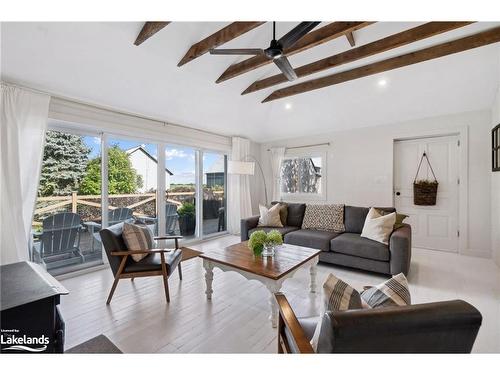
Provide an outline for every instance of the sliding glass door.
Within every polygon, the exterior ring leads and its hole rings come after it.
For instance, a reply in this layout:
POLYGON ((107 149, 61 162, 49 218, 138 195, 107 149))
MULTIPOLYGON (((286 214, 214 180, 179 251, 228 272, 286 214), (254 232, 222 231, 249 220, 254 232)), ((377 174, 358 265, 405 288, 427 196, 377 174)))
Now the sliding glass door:
POLYGON ((226 231, 226 203, 227 155, 211 152, 203 152, 203 235, 209 235, 226 231))
POLYGON ((108 226, 124 222, 142 224, 147 225, 154 235, 158 235, 158 209, 156 199, 158 170, 157 153, 157 145, 130 138, 116 137, 109 136, 107 144, 108 159, 107 164, 107 192, 108 201, 107 220, 108 226))
POLYGON ((38 197, 32 226, 33 240, 30 253, 33 261, 43 264, 54 276, 101 264, 106 260, 99 233, 104 227, 124 222, 147 225, 155 235, 182 235, 185 242, 224 233, 226 229, 227 156, 223 153, 108 134, 89 134, 84 131, 85 125, 69 124, 67 129, 60 123, 50 124, 46 136, 46 142, 38 197))
POLYGON ((33 218, 31 256, 32 261, 42 264, 52 275, 58 275, 91 266, 102 264, 101 246, 95 246, 95 241, 92 223, 101 217, 101 167, 100 163, 101 147, 101 138, 96 135, 88 135, 71 132, 47 130, 37 200, 33 218))
POLYGON ((165 151, 165 167, 168 178, 166 185, 166 201, 165 205, 166 219, 166 234, 182 235, 184 240, 191 240, 197 238, 197 208, 196 195, 198 187, 197 180, 197 151, 192 148, 171 145, 167 145, 165 151))

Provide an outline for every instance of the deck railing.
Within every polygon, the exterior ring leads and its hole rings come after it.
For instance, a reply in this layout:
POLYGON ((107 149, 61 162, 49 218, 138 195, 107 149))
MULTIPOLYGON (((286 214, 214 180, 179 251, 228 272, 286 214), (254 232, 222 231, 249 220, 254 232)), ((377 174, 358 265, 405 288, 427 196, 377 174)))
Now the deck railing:
MULTIPOLYGON (((55 202, 34 210, 34 215, 39 215, 51 212, 66 206, 71 206, 71 212, 77 213, 78 205, 84 205, 99 208, 103 207, 100 202, 90 201, 93 199, 101 199, 101 195, 78 195, 75 191, 69 196, 61 196, 39 197, 37 199, 37 204, 40 202, 55 202)), ((134 209, 152 201, 156 201, 156 193, 145 193, 143 194, 118 194, 108 195, 108 199, 119 198, 143 198, 138 201, 123 207, 134 209)), ((180 206, 183 204, 180 200, 172 198, 181 197, 186 197, 194 196, 196 192, 168 192, 166 201, 180 206)), ((220 190, 211 192, 216 196, 224 196, 224 190, 220 190)), ((38 221, 33 221, 32 225, 41 225, 42 223, 38 221)), ((108 205, 108 209, 114 209, 119 207, 108 205)), ((143 213, 134 211, 134 215, 142 215, 143 213)))

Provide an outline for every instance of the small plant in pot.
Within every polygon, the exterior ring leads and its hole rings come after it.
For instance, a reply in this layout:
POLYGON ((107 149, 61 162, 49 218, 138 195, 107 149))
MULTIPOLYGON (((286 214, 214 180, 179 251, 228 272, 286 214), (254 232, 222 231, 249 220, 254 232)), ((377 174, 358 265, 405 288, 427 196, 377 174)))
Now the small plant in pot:
POLYGON ((258 230, 251 234, 248 244, 248 247, 252 250, 255 256, 274 256, 275 248, 283 243, 282 237, 280 232, 276 230, 271 230, 268 234, 262 230, 258 230))
POLYGON ((179 224, 180 232, 182 236, 189 236, 194 235, 195 231, 196 223, 196 218, 195 205, 191 203, 185 202, 177 211, 179 218, 179 224))

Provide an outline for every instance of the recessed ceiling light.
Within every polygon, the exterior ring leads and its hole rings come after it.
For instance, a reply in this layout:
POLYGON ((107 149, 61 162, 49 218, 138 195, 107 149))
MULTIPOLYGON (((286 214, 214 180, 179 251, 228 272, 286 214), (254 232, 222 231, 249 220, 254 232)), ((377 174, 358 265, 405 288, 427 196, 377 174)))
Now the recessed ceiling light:
POLYGON ((290 110, 292 108, 292 104, 290 103, 286 103, 285 105, 285 109, 290 110))
POLYGON ((387 84, 387 80, 385 79, 381 79, 378 81, 378 85, 382 87, 386 86, 387 84))

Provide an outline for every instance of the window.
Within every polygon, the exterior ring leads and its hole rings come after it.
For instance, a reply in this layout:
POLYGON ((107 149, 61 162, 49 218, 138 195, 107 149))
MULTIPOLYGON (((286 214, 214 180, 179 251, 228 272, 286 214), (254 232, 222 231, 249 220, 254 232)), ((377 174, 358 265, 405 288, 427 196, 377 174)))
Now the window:
POLYGON ((101 140, 99 136, 81 135, 76 133, 56 131, 47 131, 37 200, 33 218, 32 228, 33 242, 31 257, 32 261, 42 264, 51 274, 56 275, 83 268, 102 264, 102 257, 101 246, 96 244, 96 236, 98 232, 91 224, 99 220, 101 215, 101 169, 100 158, 101 140))
POLYGON ((226 215, 225 211, 226 201, 226 181, 227 159, 226 155, 210 152, 203 152, 203 234, 206 235, 222 232, 226 230, 226 215))
POLYGON ((203 151, 197 148, 175 145, 167 145, 160 140, 156 142, 136 138, 132 135, 89 134, 89 125, 50 120, 46 138, 39 192, 32 225, 33 243, 30 259, 43 265, 52 275, 59 275, 85 268, 103 264, 105 258, 99 232, 103 227, 125 222, 147 225, 155 235, 183 235, 182 243, 226 231, 226 179, 227 157, 224 153, 203 151), (158 193, 165 185, 164 200, 158 193), (107 164, 103 163, 101 155, 107 155, 107 164))
POLYGON ((165 152, 165 161, 169 176, 166 186, 166 235, 182 235, 184 239, 192 239, 196 237, 197 233, 197 204, 196 199, 197 185, 197 151, 191 148, 179 146, 167 145, 165 152))
POLYGON ((154 235, 158 235, 158 223, 156 197, 158 169, 157 164, 157 144, 144 143, 139 140, 111 137, 108 141, 108 171, 108 201, 109 207, 107 211, 108 226, 123 222, 134 223, 142 223, 148 226, 154 235))
POLYGON ((325 190, 323 172, 325 168, 326 153, 313 153, 309 154, 286 154, 281 166, 280 185, 280 189, 282 196, 286 197, 297 196, 313 199, 324 199, 325 195, 325 190))

